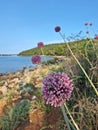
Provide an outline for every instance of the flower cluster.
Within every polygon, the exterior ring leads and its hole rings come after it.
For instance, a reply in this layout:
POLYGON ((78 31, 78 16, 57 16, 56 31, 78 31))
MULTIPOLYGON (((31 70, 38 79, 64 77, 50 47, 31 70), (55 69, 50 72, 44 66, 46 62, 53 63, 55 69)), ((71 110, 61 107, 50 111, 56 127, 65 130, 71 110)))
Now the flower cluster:
POLYGON ((56 26, 55 28, 55 32, 60 32, 61 28, 60 26, 56 26))
POLYGON ((87 26, 89 25, 92 26, 93 24, 94 23, 89 23, 87 22, 83 25, 87 26))
POLYGON ((44 45, 44 43, 42 42, 40 42, 37 44, 39 48, 43 47, 44 45))
POLYGON ((87 30, 86 33, 86 35, 87 33, 89 37, 89 33, 88 26, 92 26, 94 24, 92 22, 88 23, 89 22, 85 22, 85 24, 83 25, 85 25, 87 30))
POLYGON ((41 62, 41 57, 40 56, 36 54, 37 55, 32 56, 31 60, 33 64, 40 64, 41 62))
POLYGON ((67 75, 67 74, 59 72, 57 73, 52 73, 47 76, 43 81, 44 86, 43 87, 42 94, 43 92, 43 98, 45 99, 46 103, 46 104, 50 104, 52 106, 57 107, 62 106, 68 99, 69 101, 70 95, 71 97, 71 92, 72 92, 74 87, 73 86, 72 81, 67 75))
POLYGON ((98 40, 98 36, 97 34, 94 38, 94 39, 98 40))
POLYGON ((85 26, 88 26, 88 23, 86 21, 85 26))

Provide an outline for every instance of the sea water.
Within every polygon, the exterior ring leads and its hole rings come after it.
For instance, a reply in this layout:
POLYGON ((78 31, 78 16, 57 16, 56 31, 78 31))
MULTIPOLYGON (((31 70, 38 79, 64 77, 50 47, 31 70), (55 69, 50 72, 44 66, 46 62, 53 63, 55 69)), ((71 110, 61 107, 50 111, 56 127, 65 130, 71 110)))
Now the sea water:
MULTIPOLYGON (((24 68, 22 67, 27 67, 27 69, 34 68, 35 66, 36 65, 32 64, 31 60, 31 56, 0 56, 0 73, 15 72, 19 70, 22 70, 24 68)), ((42 61, 46 60, 50 60, 54 58, 46 56, 45 56, 42 56, 42 61)))

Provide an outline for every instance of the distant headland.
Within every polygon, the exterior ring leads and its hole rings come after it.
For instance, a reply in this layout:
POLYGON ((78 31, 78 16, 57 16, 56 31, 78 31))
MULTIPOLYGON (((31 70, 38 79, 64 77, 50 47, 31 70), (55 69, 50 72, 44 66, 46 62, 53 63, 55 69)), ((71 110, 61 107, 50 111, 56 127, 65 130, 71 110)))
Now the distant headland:
POLYGON ((0 54, 0 56, 17 56, 17 54, 0 54))

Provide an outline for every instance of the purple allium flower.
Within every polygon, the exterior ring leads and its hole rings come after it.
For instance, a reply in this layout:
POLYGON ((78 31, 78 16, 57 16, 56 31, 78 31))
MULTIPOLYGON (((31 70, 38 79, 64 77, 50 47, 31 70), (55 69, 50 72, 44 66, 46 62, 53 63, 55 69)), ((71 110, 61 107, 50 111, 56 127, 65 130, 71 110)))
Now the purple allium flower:
POLYGON ((94 39, 98 40, 98 36, 97 34, 94 38, 94 39))
POLYGON ((41 57, 40 56, 36 54, 37 55, 32 56, 31 60, 33 64, 40 64, 41 62, 41 57))
POLYGON ((44 43, 42 42, 40 42, 37 44, 39 48, 43 47, 44 45, 44 43))
POLYGON ((72 81, 67 75, 67 74, 59 72, 57 73, 52 73, 47 76, 43 81, 44 86, 43 87, 42 94, 43 92, 43 98, 45 99, 46 103, 46 104, 50 104, 52 106, 57 107, 61 106, 68 100, 69 100, 70 97, 74 87, 73 86, 72 81))
POLYGON ((55 32, 59 32, 61 29, 61 27, 60 26, 56 26, 55 28, 55 32))
POLYGON ((86 21, 85 26, 88 26, 88 23, 86 21))

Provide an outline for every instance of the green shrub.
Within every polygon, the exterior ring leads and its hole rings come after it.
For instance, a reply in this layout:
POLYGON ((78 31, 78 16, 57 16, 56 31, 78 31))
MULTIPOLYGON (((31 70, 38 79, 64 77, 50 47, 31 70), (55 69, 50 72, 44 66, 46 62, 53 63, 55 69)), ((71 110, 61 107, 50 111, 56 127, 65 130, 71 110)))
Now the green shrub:
POLYGON ((3 117, 1 117, 1 122, 2 130, 15 130, 21 122, 25 120, 25 119, 29 113, 30 101, 28 100, 21 100, 20 102, 16 104, 13 108, 10 108, 8 109, 3 117))

